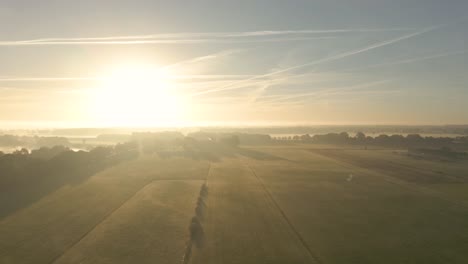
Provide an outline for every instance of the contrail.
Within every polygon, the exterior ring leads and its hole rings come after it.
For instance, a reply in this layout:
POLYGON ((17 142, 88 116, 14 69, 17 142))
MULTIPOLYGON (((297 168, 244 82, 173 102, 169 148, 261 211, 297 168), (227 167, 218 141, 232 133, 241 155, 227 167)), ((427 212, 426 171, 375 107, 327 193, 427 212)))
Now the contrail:
MULTIPOLYGON (((324 94, 320 94, 313 98, 318 99, 319 99, 332 95, 334 96, 339 95, 348 95, 352 96, 357 95, 363 95, 370 96, 375 95, 390 94, 394 94, 402 92, 399 90, 367 90, 365 91, 351 91, 337 92, 324 94)), ((304 101, 308 98, 299 98, 296 100, 277 102, 259 102, 263 105, 279 106, 284 105, 304 105, 304 101)), ((350 97, 346 97, 346 101, 350 99, 350 97)))
POLYGON ((248 81, 252 80, 271 76, 301 68, 302 68, 323 63, 333 61, 361 53, 382 47, 399 42, 403 40, 409 39, 414 37, 434 30, 444 26, 442 25, 432 27, 413 33, 405 35, 392 39, 381 42, 355 50, 353 50, 332 56, 321 59, 303 64, 272 72, 267 74, 255 76, 247 79, 232 83, 226 86, 221 88, 208 90, 206 91, 193 94, 193 96, 197 96, 209 93, 217 92, 234 89, 238 89, 238 87, 233 87, 234 85, 241 84, 248 81))
POLYGON ((355 33, 376 32, 399 31, 407 31, 414 30, 414 28, 386 28, 380 29, 363 28, 359 29, 341 29, 319 30, 295 30, 273 31, 261 31, 247 32, 233 33, 227 34, 224 36, 239 37, 258 36, 275 35, 298 34, 315 34, 338 33, 355 33))
POLYGON ((134 45, 157 44, 193 44, 216 43, 250 43, 273 42, 298 41, 303 40, 318 40, 335 39, 338 37, 332 36, 325 36, 323 37, 308 37, 286 38, 253 39, 242 39, 238 40, 232 39, 161 39, 135 40, 110 40, 86 41, 82 40, 80 41, 1 41, 0 46, 39 46, 62 45, 134 45))
POLYGON ((180 75, 174 76, 175 79, 186 80, 194 80, 192 79, 199 80, 197 79, 206 80, 219 80, 223 81, 227 79, 242 79, 249 78, 256 75, 249 74, 251 75, 245 74, 197 74, 199 75, 196 74, 192 75, 180 75))
POLYGON ((216 38, 239 38, 258 37, 284 35, 307 34, 325 34, 330 33, 375 32, 398 31, 407 31, 415 29, 413 28, 374 28, 362 28, 358 29, 340 29, 318 30, 273 30, 257 31, 235 32, 194 32, 170 33, 152 34, 140 35, 118 36, 94 37, 81 37, 59 38, 43 38, 27 40, 13 41, 4 41, 0 42, 5 44, 21 44, 44 43, 58 43, 69 42, 75 44, 81 44, 85 42, 93 43, 98 42, 112 41, 119 42, 119 40, 132 40, 136 41, 151 40, 155 41, 157 40, 170 42, 175 41, 185 41, 207 39, 216 38))
MULTIPOLYGON (((20 82, 37 81, 44 82, 67 81, 95 81, 104 80, 106 77, 16 77, 0 76, 0 82, 20 82)), ((158 68, 163 70, 173 68, 179 67, 182 65, 202 62, 230 55, 242 51, 238 49, 239 50, 227 50, 202 56, 195 57, 190 59, 167 65, 158 68)), ((215 76, 207 75, 209 76, 199 75, 181 75, 179 76, 175 76, 170 78, 177 79, 216 79, 225 78, 225 75, 215 76)), ((240 77, 246 77, 241 75, 240 77)))
MULTIPOLYGON (((43 82, 47 82, 64 81, 62 82, 71 81, 96 81, 105 80, 105 77, 0 77, 0 82, 27 82, 32 81, 43 82)), ((251 75, 178 75, 174 76, 171 76, 167 78, 178 80, 203 80, 214 81, 219 80, 224 81, 227 79, 235 80, 236 79, 240 79, 253 76, 251 75)), ((167 66, 161 67, 163 68, 167 66)))
POLYGON ((243 50, 237 49, 233 50, 226 50, 219 52, 214 53, 207 55, 195 57, 187 60, 182 61, 168 65, 162 67, 162 69, 167 69, 176 68, 186 64, 198 63, 201 62, 231 55, 237 53, 241 52, 243 50))
POLYGON ((92 77, 2 77, 4 78, 0 78, 0 82, 19 82, 26 81, 24 82, 31 81, 90 81, 101 80, 104 78, 92 77))
POLYGON ((263 101, 263 102, 267 102, 269 103, 288 100, 298 98, 313 96, 315 96, 323 94, 340 92, 347 91, 351 91, 364 88, 367 88, 383 84, 390 82, 390 80, 380 80, 382 81, 377 81, 373 82, 363 83, 356 85, 346 87, 327 89, 324 90, 307 93, 292 95, 290 96, 286 96, 272 100, 263 101))
POLYGON ((431 55, 422 57, 413 58, 409 58, 409 59, 392 62, 384 63, 377 64, 353 69, 345 70, 345 72, 351 72, 381 67, 399 65, 403 64, 407 64, 416 62, 434 59, 451 56, 455 55, 459 55, 463 54, 468 53, 468 50, 461 50, 459 51, 455 51, 438 54, 431 55))

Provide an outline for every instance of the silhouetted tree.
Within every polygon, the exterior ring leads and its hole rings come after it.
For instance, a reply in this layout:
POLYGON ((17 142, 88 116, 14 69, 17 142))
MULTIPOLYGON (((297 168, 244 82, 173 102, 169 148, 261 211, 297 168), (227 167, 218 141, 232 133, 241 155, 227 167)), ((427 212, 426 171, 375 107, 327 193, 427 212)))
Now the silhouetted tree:
POLYGON ((16 150, 12 153, 14 154, 12 155, 28 155, 29 153, 28 149, 24 148, 20 148, 22 149, 16 150))
POLYGON ((31 157, 34 158, 46 160, 49 160, 65 151, 70 151, 70 149, 66 147, 62 146, 55 146, 51 148, 46 147, 42 147, 39 149, 37 149, 31 150, 31 157))
POLYGON ((312 137, 308 134, 303 135, 301 136, 301 140, 306 141, 308 141, 312 139, 312 137))
POLYGON ((424 139, 418 134, 408 134, 406 137, 406 143, 409 145, 418 145, 422 143, 424 139))
POLYGON ((366 135, 362 132, 357 132, 356 136, 354 137, 356 138, 358 142, 364 142, 366 138, 366 135))

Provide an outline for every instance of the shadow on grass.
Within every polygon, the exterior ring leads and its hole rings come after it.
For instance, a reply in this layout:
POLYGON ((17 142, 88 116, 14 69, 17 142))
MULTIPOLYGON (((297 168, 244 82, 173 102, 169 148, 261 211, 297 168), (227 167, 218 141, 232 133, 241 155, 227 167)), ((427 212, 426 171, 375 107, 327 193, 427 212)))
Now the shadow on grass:
POLYGON ((287 160, 287 159, 280 157, 267 153, 254 150, 250 149, 242 148, 237 148, 236 151, 236 153, 242 156, 243 156, 257 160, 268 160, 272 161, 277 160, 287 160))
POLYGON ((67 150, 49 159, 42 159, 26 153, 18 154, 11 154, 0 157, 0 219, 4 218, 20 209, 27 207, 32 204, 63 186, 79 184, 98 172, 125 160, 133 158, 133 155, 128 156, 117 154, 110 148, 98 148, 89 152, 75 152, 67 150))
POLYGON ((241 147, 233 146, 226 144, 215 142, 207 141, 205 142, 196 142, 189 144, 184 145, 181 150, 173 151, 160 151, 156 153, 160 156, 158 157, 164 158, 181 157, 188 158, 196 160, 206 160, 212 162, 218 162, 225 158, 234 158, 238 156, 242 156, 257 160, 284 160, 286 159, 277 156, 251 149, 241 147))

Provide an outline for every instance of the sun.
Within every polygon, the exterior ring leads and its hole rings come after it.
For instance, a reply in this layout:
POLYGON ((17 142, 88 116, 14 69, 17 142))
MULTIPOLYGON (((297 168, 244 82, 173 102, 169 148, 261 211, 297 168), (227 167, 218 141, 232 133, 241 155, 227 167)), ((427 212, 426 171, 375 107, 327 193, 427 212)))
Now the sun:
POLYGON ((138 64, 125 64, 111 69, 109 73, 104 75, 94 94, 94 106, 93 114, 98 122, 103 125, 122 126, 166 126, 173 125, 179 122, 183 108, 182 96, 176 92, 176 84, 173 82, 172 73, 166 69, 152 65, 138 64))

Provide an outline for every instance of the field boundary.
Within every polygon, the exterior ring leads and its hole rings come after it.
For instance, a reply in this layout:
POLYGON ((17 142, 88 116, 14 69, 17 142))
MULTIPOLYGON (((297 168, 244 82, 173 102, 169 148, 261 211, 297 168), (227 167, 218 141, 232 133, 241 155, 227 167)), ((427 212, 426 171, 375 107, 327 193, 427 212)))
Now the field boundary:
POLYGON ((190 263, 192 255, 194 241, 195 243, 197 239, 203 239, 203 237, 197 237, 193 237, 195 236, 194 232, 198 232, 198 236, 201 234, 203 236, 203 228, 201 222, 203 220, 201 216, 204 214, 205 204, 206 197, 208 193, 207 188, 208 177, 209 177, 212 167, 212 163, 209 163, 207 173, 204 182, 201 186, 199 195, 197 199, 197 203, 195 209, 195 214, 192 218, 192 221, 189 227, 190 234, 188 239, 186 243, 186 247, 184 253, 182 257, 182 264, 186 264, 190 263))
POLYGON ((409 182, 404 181, 383 172, 372 169, 366 168, 348 161, 342 159, 331 157, 314 151, 315 154, 331 160, 348 168, 357 168, 361 170, 369 172, 382 178, 387 182, 398 186, 404 188, 419 192, 420 193, 432 196, 450 203, 453 205, 461 207, 466 210, 468 210, 468 203, 465 201, 456 200, 448 196, 443 193, 433 189, 424 186, 420 186, 416 184, 409 182))
POLYGON ((141 192, 143 191, 152 184, 159 181, 204 181, 201 179, 151 179, 145 184, 140 188, 135 191, 135 192, 119 205, 113 209, 108 213, 99 221, 94 225, 61 253, 53 258, 49 263, 53 264, 57 261, 69 251, 78 244, 82 241, 92 232, 99 226, 116 212, 120 209, 127 203, 134 198, 141 192))
POLYGON ((139 189, 134 192, 136 193, 133 194, 118 206, 112 210, 107 214, 99 221, 86 232, 81 236, 65 250, 59 255, 54 258, 50 263, 53 264, 75 246, 79 243, 88 235, 93 231, 101 224, 111 216, 117 211, 120 209, 140 192, 142 191, 154 182, 157 181, 153 179, 148 182, 139 189))
POLYGON ((299 241, 306 250, 311 258, 316 262, 319 264, 323 264, 323 260, 322 262, 317 255, 314 253, 305 240, 299 232, 294 226, 290 220, 274 198, 273 196, 263 181, 257 174, 253 168, 246 162, 244 160, 243 164, 249 169, 251 173, 257 180, 264 190, 268 197, 279 212, 289 227, 293 232, 298 239, 299 241))

